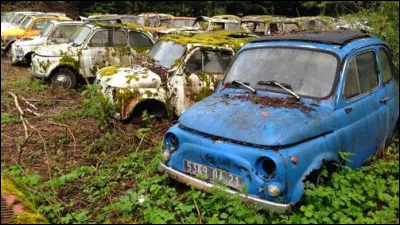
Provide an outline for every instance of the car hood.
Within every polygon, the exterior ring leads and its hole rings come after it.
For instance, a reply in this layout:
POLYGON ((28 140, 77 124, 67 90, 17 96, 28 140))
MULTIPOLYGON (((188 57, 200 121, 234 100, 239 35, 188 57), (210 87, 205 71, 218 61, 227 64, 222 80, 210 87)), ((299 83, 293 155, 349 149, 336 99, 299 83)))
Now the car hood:
POLYGON ((40 45, 44 44, 45 38, 46 37, 39 36, 35 36, 33 37, 26 38, 19 40, 18 40, 15 42, 14 43, 15 46, 33 46, 40 45))
POLYGON ((13 29, 8 29, 1 32, 1 36, 23 36, 25 34, 25 30, 24 30, 20 28, 11 28, 13 29))
POLYGON ((105 83, 109 86, 119 88, 158 88, 162 82, 160 76, 153 72, 148 68, 139 66, 140 65, 136 65, 132 67, 123 67, 116 69, 112 66, 101 69, 97 75, 97 79, 105 83), (109 73, 105 72, 107 71, 112 71, 109 73))
POLYGON ((290 106, 286 98, 277 98, 275 97, 268 99, 272 106, 260 103, 260 99, 250 100, 243 97, 248 95, 240 95, 244 98, 238 98, 238 95, 231 95, 213 95, 195 104, 182 114, 178 121, 180 125, 212 136, 253 145, 266 146, 284 146, 294 144, 332 132, 334 128, 334 124, 333 109, 320 106, 313 106, 298 102, 299 106, 290 106))
POLYGON ((57 56, 61 57, 61 54, 64 53, 68 53, 69 56, 76 56, 78 51, 76 47, 72 47, 70 43, 66 43, 62 44, 57 44, 45 46, 41 46, 34 52, 38 55, 45 56, 57 56))

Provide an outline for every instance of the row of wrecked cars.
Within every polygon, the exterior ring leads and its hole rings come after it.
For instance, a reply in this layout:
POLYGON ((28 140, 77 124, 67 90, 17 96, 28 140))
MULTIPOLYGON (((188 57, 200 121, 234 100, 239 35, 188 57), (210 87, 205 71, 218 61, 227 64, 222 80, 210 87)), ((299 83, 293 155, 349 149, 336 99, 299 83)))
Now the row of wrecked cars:
MULTIPOLYGON (((25 56, 30 50, 30 73, 34 76, 65 88, 74 88, 80 81, 93 79, 101 86, 101 90, 114 107, 110 115, 119 120, 128 121, 146 111, 160 118, 179 116, 178 123, 167 132, 164 139, 164 152, 158 170, 178 181, 204 191, 209 191, 214 187, 223 187, 226 192, 239 195, 243 199, 259 205, 267 211, 286 212, 300 200, 304 192, 305 181, 314 179, 324 164, 340 161, 339 155, 341 151, 351 153, 347 165, 353 168, 359 167, 379 149, 389 145, 399 116, 399 86, 395 79, 391 51, 381 39, 360 31, 330 31, 314 29, 298 30, 299 20, 280 18, 272 33, 258 23, 272 24, 260 16, 239 18, 232 16, 217 16, 213 18, 191 18, 189 25, 201 21, 205 22, 200 27, 220 26, 218 29, 177 28, 171 33, 156 35, 159 31, 149 31, 145 26, 131 22, 137 18, 125 16, 128 22, 121 22, 122 18, 107 18, 101 17, 83 18, 81 22, 51 20, 52 27, 41 31, 41 35, 25 40, 17 40, 12 45, 10 55, 12 63, 28 61, 25 56), (80 25, 64 41, 51 39, 59 35, 54 33, 64 24, 76 24, 80 25), (28 42, 41 39, 40 47, 30 48, 28 42), (276 29, 287 32, 275 34, 276 29)), ((325 17, 320 24, 314 17, 307 21, 313 21, 312 26, 329 22, 325 17)))

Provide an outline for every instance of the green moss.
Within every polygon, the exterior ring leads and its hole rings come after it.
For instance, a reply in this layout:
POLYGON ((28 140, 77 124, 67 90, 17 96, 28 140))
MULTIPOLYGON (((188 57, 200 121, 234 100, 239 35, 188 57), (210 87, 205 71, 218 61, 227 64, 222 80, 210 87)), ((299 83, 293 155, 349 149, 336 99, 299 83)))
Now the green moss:
POLYGON ((135 73, 128 75, 125 76, 127 79, 126 83, 129 84, 130 84, 131 80, 133 79, 137 81, 139 81, 139 73, 135 72, 137 73, 135 73))
POLYGON ((143 52, 147 51, 151 49, 151 47, 132 47, 136 52, 137 53, 145 53, 143 52))
POLYGON ((105 67, 99 70, 100 76, 102 77, 107 76, 111 76, 115 74, 118 68, 117 66, 108 66, 110 67, 105 67))
POLYGON ((45 218, 41 215, 36 213, 32 213, 24 211, 25 212, 19 213, 14 215, 14 220, 16 224, 49 224, 45 218))
POLYGON ((241 18, 235 15, 215 15, 217 16, 213 16, 212 19, 225 19, 232 20, 241 21, 241 18))
POLYGON ((20 201, 23 206, 24 212, 15 214, 14 217, 14 222, 17 224, 41 224, 45 223, 48 224, 48 223, 44 217, 36 212, 34 206, 31 202, 27 200, 24 194, 18 189, 17 189, 15 184, 7 177, 2 174, 1 177, 1 195, 4 196, 9 195, 13 195, 17 196, 17 197, 16 201, 20 201))
POLYGON ((80 63, 81 55, 82 57, 82 52, 80 51, 78 51, 77 54, 78 59, 76 59, 67 52, 61 52, 61 57, 60 62, 59 60, 60 65, 67 65, 72 67, 78 71, 79 71, 80 67, 81 67, 80 63))
POLYGON ((218 47, 224 47, 228 46, 236 50, 241 49, 242 45, 256 38, 255 37, 235 38, 229 37, 239 32, 237 31, 217 31, 215 32, 211 32, 199 34, 174 35, 166 35, 161 37, 160 40, 167 41, 173 41, 173 42, 186 45, 187 44, 195 44, 208 45, 218 47))

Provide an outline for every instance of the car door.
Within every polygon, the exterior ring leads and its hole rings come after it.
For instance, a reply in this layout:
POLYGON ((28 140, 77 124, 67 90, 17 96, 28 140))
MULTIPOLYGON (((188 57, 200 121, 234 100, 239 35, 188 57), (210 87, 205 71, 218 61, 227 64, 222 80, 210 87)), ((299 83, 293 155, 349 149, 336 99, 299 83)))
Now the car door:
POLYGON ((131 65, 132 63, 132 53, 128 43, 128 34, 126 31, 122 30, 118 30, 112 29, 114 30, 108 30, 109 36, 108 35, 108 40, 106 46, 107 50, 106 53, 108 62, 109 61, 110 65, 116 65, 120 66, 125 65, 131 65))
POLYGON ((349 157, 351 161, 346 163, 352 167, 358 167, 378 149, 382 146, 385 137, 387 124, 387 111, 384 104, 380 101, 386 94, 380 83, 379 74, 379 70, 377 60, 377 54, 373 48, 363 48, 351 54, 346 64, 342 94, 341 110, 342 112, 341 116, 337 118, 338 122, 342 128, 339 132, 344 142, 342 150, 353 153, 353 155, 349 157))
POLYGON ((394 77, 394 72, 392 61, 390 55, 390 51, 386 47, 382 46, 378 48, 379 61, 379 65, 381 76, 383 89, 385 90, 385 97, 379 100, 386 106, 387 110, 388 121, 387 128, 386 143, 389 143, 392 136, 395 125, 399 116, 399 90, 398 85, 394 77))
POLYGON ((108 41, 108 31, 104 29, 97 29, 87 42, 86 46, 82 49, 81 64, 84 67, 80 70, 85 77, 94 77, 97 71, 102 68, 109 65, 106 55, 106 44, 108 41))
POLYGON ((185 64, 183 86, 183 94, 178 96, 184 97, 181 101, 184 106, 181 113, 186 109, 195 103, 210 95, 214 92, 215 87, 222 78, 224 73, 229 65, 234 53, 230 50, 213 49, 203 48, 198 48, 193 50, 185 64))

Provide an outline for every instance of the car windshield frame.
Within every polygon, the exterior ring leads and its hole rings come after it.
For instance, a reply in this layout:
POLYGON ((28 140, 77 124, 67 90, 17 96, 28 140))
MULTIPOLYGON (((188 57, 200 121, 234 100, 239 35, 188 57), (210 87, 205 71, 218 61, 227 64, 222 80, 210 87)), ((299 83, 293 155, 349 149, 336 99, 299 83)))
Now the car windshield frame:
POLYGON ((193 24, 195 20, 193 19, 172 19, 171 22, 171 28, 178 28, 176 29, 187 27, 192 27, 193 24), (183 20, 183 26, 176 26, 176 22, 178 22, 178 25, 181 25, 182 23, 183 20), (189 25, 186 24, 188 23, 189 25))
POLYGON ((50 21, 45 28, 44 28, 40 31, 40 35, 43 37, 45 37, 49 36, 50 32, 52 31, 55 26, 55 23, 51 21, 50 21))
MULTIPOLYGON (((336 60, 336 68, 333 79, 331 89, 328 94, 328 95, 320 97, 316 96, 306 95, 298 93, 294 90, 292 90, 302 98, 307 98, 312 99, 323 100, 331 98, 335 92, 339 78, 339 75, 344 62, 338 54, 332 51, 327 50, 323 49, 319 49, 306 47, 292 46, 261 46, 259 47, 252 47, 241 51, 237 54, 235 56, 231 63, 227 69, 223 78, 221 82, 224 84, 229 73, 236 61, 241 54, 247 51, 258 49, 263 49, 268 48, 275 49, 273 48, 291 49, 295 49, 311 51, 319 52, 328 54, 333 56, 336 60)), ((255 87, 255 89, 264 92, 270 92, 283 94, 288 95, 288 92, 282 89, 275 88, 271 86, 263 86, 263 88, 255 87)), ((236 89, 243 89, 243 87, 233 88, 236 89)), ((282 81, 277 81, 280 82, 282 81)))
POLYGON ((93 28, 90 27, 86 25, 82 25, 84 26, 79 27, 75 32, 70 38, 70 42, 77 46, 78 46, 82 45, 85 41, 89 37, 92 32, 93 28), (84 32, 82 32, 85 28, 89 29, 89 30, 86 35, 82 35, 80 34, 84 32), (77 42, 75 41, 79 38, 78 37, 83 40, 79 40, 79 42, 77 42))
MULTIPOLYGON (((186 50, 186 46, 182 44, 171 41, 160 40, 155 44, 154 45, 148 54, 151 59, 156 60, 157 63, 162 67, 169 70, 172 69, 175 61, 181 58, 185 55, 186 50), (183 47, 182 52, 179 57, 174 57, 173 60, 167 64, 166 65, 165 59, 167 59, 166 55, 171 55, 171 46, 175 46, 176 45, 183 47), (160 54, 159 53, 160 51, 161 50, 166 51, 167 48, 167 54, 162 54, 161 57, 154 56, 160 54), (161 49, 159 47, 163 45, 171 45, 161 49), (152 51, 156 51, 156 52, 155 55, 153 55, 152 51), (168 44, 170 43, 174 44, 172 45, 168 44), (156 50, 156 46, 158 49, 156 50)), ((168 57, 168 61, 171 61, 169 58, 168 57)))

